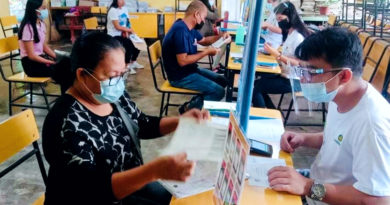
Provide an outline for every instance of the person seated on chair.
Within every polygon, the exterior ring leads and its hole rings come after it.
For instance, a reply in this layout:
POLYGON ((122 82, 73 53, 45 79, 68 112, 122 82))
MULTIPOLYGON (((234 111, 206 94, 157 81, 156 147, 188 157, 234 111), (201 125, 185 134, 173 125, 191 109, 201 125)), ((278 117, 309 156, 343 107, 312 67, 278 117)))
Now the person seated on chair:
MULTIPOLYGON (((293 64, 291 65, 297 64, 297 60, 295 60, 294 53, 297 46, 303 41, 305 37, 309 36, 310 32, 301 20, 294 6, 291 2, 282 2, 275 9, 276 18, 282 31, 283 41, 282 53, 268 44, 264 45, 265 50, 273 56, 277 58, 282 64, 282 75, 268 74, 262 74, 260 79, 255 80, 252 101, 254 107, 258 107, 275 108, 268 94, 282 94, 292 92, 290 80, 287 75, 288 71, 287 63, 293 64)), ((299 86, 294 86, 295 92, 300 90, 299 86)), ((299 84, 299 80, 294 80, 294 85, 299 84)))
POLYGON ((128 11, 126 7, 124 7, 125 3, 125 0, 113 0, 108 11, 107 18, 107 33, 112 36, 116 39, 121 42, 121 44, 125 47, 126 51, 125 57, 127 67, 130 71, 130 74, 136 74, 135 69, 140 69, 145 67, 136 61, 140 52, 134 45, 132 41, 129 39, 129 35, 136 33, 132 28, 129 20, 128 11))
MULTIPOLYGON (((277 191, 284 191, 298 195, 306 196, 318 201, 329 204, 390 204, 390 105, 372 85, 362 79, 362 47, 357 35, 342 28, 332 27, 319 32, 308 37, 296 50, 296 56, 303 61, 297 69, 301 76, 301 83, 303 95, 310 101, 319 102, 329 102, 328 113, 324 130, 320 133, 304 133, 284 132, 280 144, 282 150, 292 153, 300 146, 315 148, 319 149, 319 153, 311 167, 310 178, 304 177, 291 167, 275 167, 269 171, 268 178, 271 188, 277 191)), ((320 202, 308 204, 323 204, 320 202)))
POLYGON ((18 34, 21 61, 24 71, 28 76, 33 77, 52 77, 54 74, 54 68, 56 55, 53 51, 47 44, 45 41, 46 35, 46 26, 44 21, 48 16, 48 11, 46 8, 46 2, 42 0, 28 0, 26 4, 25 14, 21 22, 20 27, 18 34))
MULTIPOLYGON (((282 31, 279 27, 278 22, 276 19, 276 14, 275 16, 274 8, 279 5, 280 0, 267 0, 266 8, 265 8, 268 13, 269 13, 268 17, 266 21, 262 23, 261 28, 262 28, 261 37, 260 43, 266 43, 272 47, 273 48, 278 49, 282 43, 283 41, 282 31)), ((265 53, 264 48, 261 48, 261 51, 265 53)))
MULTIPOLYGON (((121 44, 111 36, 101 32, 90 32, 83 35, 74 43, 70 59, 65 57, 62 64, 69 72, 57 82, 66 85, 70 85, 65 94, 61 96, 45 118, 42 131, 43 149, 46 158, 50 166, 45 196, 45 204, 169 204, 171 196, 156 180, 161 179, 184 181, 189 178, 194 169, 194 162, 186 159, 186 153, 181 153, 174 155, 159 157, 144 165, 139 146, 139 139, 153 139, 167 134, 175 130, 178 124, 179 117, 168 117, 162 118, 150 116, 143 113, 130 98, 125 89, 124 79, 128 72, 125 62, 125 51, 121 44)), ((203 120, 209 117, 208 112, 192 109, 181 116, 203 120)))
POLYGON ((198 43, 205 46, 211 45, 221 37, 230 38, 230 37, 227 33, 216 36, 204 37, 196 30, 201 28, 207 15, 207 7, 201 2, 196 0, 191 2, 187 8, 184 19, 180 19, 175 22, 164 38, 162 48, 162 52, 164 67, 170 84, 175 87, 184 88, 199 91, 202 96, 196 96, 179 108, 179 113, 195 107, 198 108, 202 108, 203 104, 203 100, 219 101, 224 97, 227 81, 225 77, 206 69, 200 68, 198 67, 197 62, 204 57, 210 55, 217 55, 218 49, 212 47, 208 47, 204 50, 200 52, 197 52, 197 45, 198 43))
POLYGON ((215 36, 214 27, 217 21, 218 20, 220 19, 217 8, 216 8, 214 4, 212 6, 209 1, 210 0, 200 0, 207 8, 207 15, 204 21, 204 24, 201 29, 199 29, 200 34, 205 37, 211 36, 215 36))

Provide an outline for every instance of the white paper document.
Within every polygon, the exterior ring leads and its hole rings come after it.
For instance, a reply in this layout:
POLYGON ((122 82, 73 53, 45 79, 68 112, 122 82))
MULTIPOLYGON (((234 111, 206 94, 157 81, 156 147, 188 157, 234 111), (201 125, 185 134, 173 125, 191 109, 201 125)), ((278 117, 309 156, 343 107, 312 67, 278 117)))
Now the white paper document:
POLYGON ((181 198, 197 194, 213 189, 215 184, 216 178, 218 173, 219 163, 215 162, 205 161, 197 161, 196 163, 195 170, 193 176, 186 182, 181 182, 162 180, 159 181, 169 192, 177 198, 181 198))
POLYGON ((224 45, 229 44, 227 43, 232 40, 231 39, 230 37, 225 39, 225 38, 222 37, 220 38, 211 45, 215 48, 220 48, 224 45))
POLYGON ((223 159, 223 154, 227 133, 227 127, 225 126, 218 125, 205 121, 198 123, 195 119, 182 117, 179 122, 179 124, 171 140, 167 146, 162 150, 161 155, 167 155, 176 154, 182 152, 186 152, 188 160, 203 161, 210 161, 219 162, 223 159))
POLYGON ((211 109, 216 109, 231 110, 235 111, 236 107, 236 103, 225 102, 213 101, 204 101, 204 109, 210 110, 211 109))
POLYGON ((284 132, 284 128, 283 123, 281 119, 260 119, 256 120, 250 120, 248 125, 247 134, 248 138, 264 142, 280 142, 281 137, 284 132))
POLYGON ((250 156, 248 157, 247 172, 249 175, 249 185, 254 186, 269 187, 268 176, 267 174, 269 170, 276 166, 286 166, 285 160, 268 158, 262 157, 250 156))
POLYGON ((248 124, 247 133, 247 138, 259 141, 272 145, 273 149, 273 151, 272 158, 276 159, 279 158, 280 146, 280 141, 281 137, 285 130, 284 129, 283 123, 281 119, 261 119, 257 120, 250 120, 248 124))
POLYGON ((142 39, 135 34, 131 34, 130 36, 130 40, 131 39, 133 43, 144 43, 143 39, 142 39))

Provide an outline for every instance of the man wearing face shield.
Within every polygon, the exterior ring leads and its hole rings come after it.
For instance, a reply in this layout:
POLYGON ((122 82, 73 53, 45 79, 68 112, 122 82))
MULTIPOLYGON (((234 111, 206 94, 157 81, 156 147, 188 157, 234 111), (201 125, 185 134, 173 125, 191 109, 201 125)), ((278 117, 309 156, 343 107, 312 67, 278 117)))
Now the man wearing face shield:
POLYGON ((305 62, 295 69, 300 76, 303 94, 308 100, 316 102, 330 102, 324 132, 318 133, 299 133, 287 132, 283 134, 281 141, 281 150, 292 153, 297 147, 304 146, 320 149, 316 159, 311 167, 310 178, 303 177, 292 168, 288 167, 276 167, 270 170, 268 175, 271 188, 277 191, 286 191, 293 194, 309 196, 308 200, 314 200, 315 204, 390 204, 390 107, 388 103, 375 88, 361 78, 362 70, 362 49, 358 36, 342 28, 330 28, 308 37, 296 50, 296 56, 305 62))
POLYGON ((179 108, 179 112, 181 113, 191 108, 202 108, 203 104, 203 100, 219 101, 223 98, 225 92, 224 88, 227 84, 227 81, 224 77, 206 69, 199 68, 196 63, 205 56, 210 55, 214 56, 220 51, 217 48, 209 47, 199 53, 197 50, 197 43, 206 46, 210 45, 223 36, 225 38, 231 38, 227 33, 215 36, 203 37, 198 30, 202 28, 207 14, 207 7, 201 2, 196 0, 191 2, 186 11, 184 19, 180 19, 176 21, 166 35, 163 42, 162 48, 162 52, 164 67, 171 85, 177 87, 199 91, 202 96, 197 96, 191 99, 192 100, 179 108))

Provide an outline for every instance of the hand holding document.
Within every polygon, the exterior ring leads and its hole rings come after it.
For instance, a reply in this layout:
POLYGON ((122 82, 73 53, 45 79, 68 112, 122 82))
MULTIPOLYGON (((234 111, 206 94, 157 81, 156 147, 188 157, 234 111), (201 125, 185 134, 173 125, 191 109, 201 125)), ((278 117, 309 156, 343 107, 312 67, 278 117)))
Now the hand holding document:
POLYGON ((187 152, 187 158, 190 160, 216 161, 217 162, 222 160, 224 147, 225 143, 227 127, 217 125, 204 121, 198 123, 195 119, 182 117, 179 122, 179 124, 170 142, 167 147, 162 150, 161 155, 169 155, 178 153, 183 152, 187 152))

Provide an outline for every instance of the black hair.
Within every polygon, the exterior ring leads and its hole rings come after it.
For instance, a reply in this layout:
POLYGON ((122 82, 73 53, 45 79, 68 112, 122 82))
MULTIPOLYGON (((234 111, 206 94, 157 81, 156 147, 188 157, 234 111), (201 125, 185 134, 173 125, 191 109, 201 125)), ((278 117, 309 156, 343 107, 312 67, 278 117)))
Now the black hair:
POLYGON ((73 83, 76 77, 76 70, 79 68, 84 68, 89 70, 94 71, 97 66, 102 59, 104 59, 105 54, 110 51, 116 49, 120 49, 124 50, 120 42, 115 39, 109 35, 102 32, 88 32, 88 33, 81 35, 76 41, 73 46, 70 58, 68 57, 63 58, 56 66, 55 73, 52 78, 61 85, 61 90, 67 90, 73 83))
MULTIPOLYGON (((309 36, 311 33, 302 21, 296 10, 295 5, 290 2, 286 1, 279 4, 274 10, 275 14, 280 14, 285 15, 287 16, 292 28, 298 31, 301 35, 305 37, 305 38, 309 36)), ((288 31, 282 31, 283 39, 284 42, 287 39, 288 31)))
POLYGON ((108 10, 112 8, 112 7, 116 8, 120 7, 118 5, 118 0, 113 0, 108 10))
POLYGON ((38 16, 37 17, 37 12, 36 10, 42 6, 43 2, 43 0, 28 0, 26 4, 25 14, 21 22, 20 27, 18 32, 18 36, 19 40, 21 40, 23 35, 23 31, 26 24, 30 24, 32 26, 34 37, 34 42, 36 43, 40 42, 40 39, 37 30, 37 25, 36 27, 38 16))
POLYGON ((333 28, 328 28, 312 35, 307 38, 296 48, 295 53, 296 57, 302 60, 306 61, 311 59, 320 58, 324 59, 328 63, 334 68, 346 67, 350 68, 355 76, 361 76, 362 72, 363 63, 362 54, 362 46, 360 41, 357 35, 351 32, 344 28, 336 27, 331 27, 333 28))
POLYGON ((209 2, 209 0, 200 0, 207 8, 210 12, 214 12, 214 10, 211 6, 209 2))

